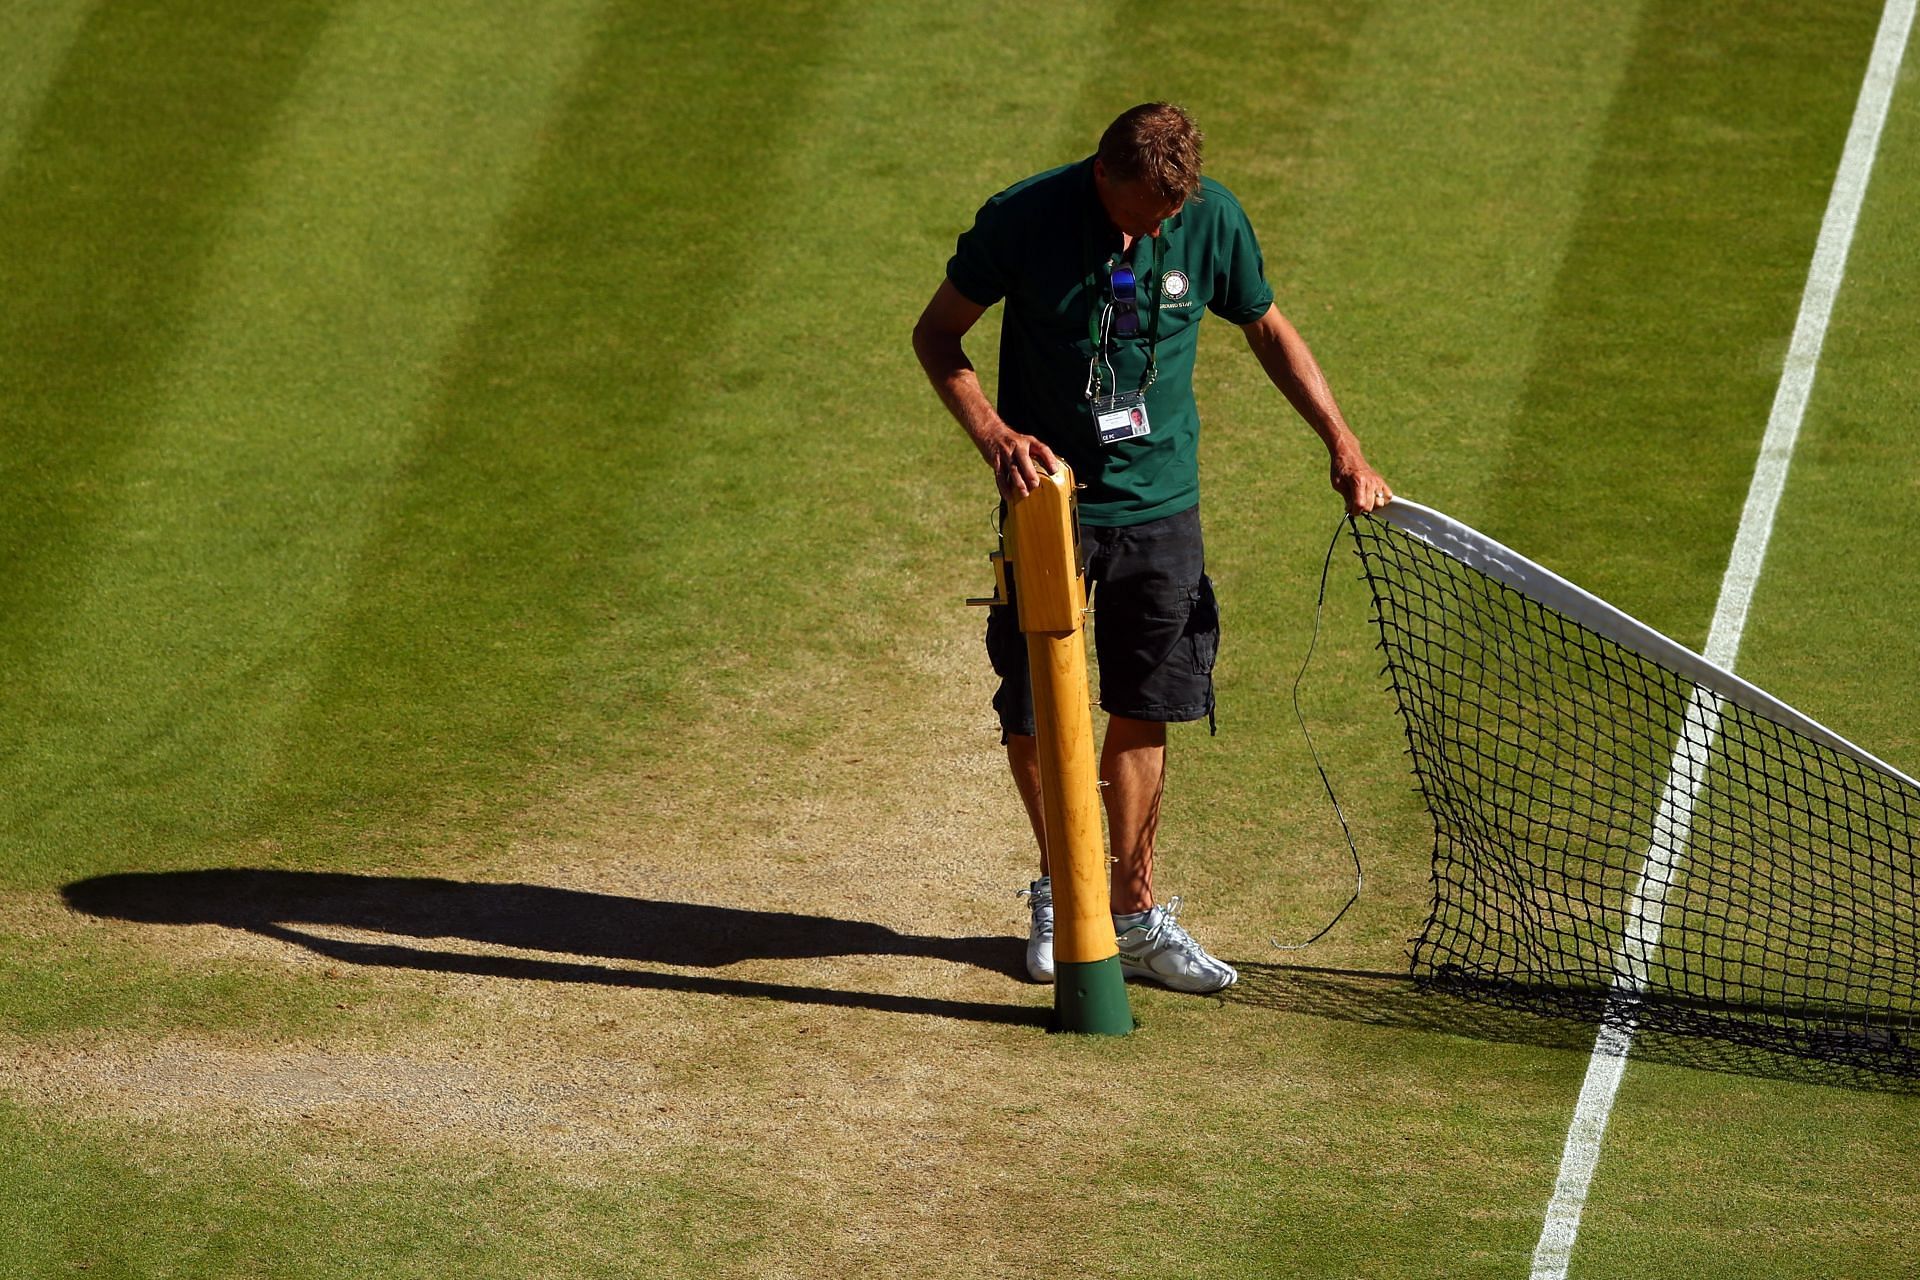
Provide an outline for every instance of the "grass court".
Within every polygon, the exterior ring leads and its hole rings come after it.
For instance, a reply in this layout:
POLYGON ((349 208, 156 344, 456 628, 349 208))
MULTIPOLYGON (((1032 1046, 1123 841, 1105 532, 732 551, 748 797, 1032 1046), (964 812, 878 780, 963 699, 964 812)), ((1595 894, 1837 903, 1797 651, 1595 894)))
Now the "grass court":
MULTIPOLYGON (((1289 702, 1337 509, 1320 450, 1228 327, 1210 320, 1198 371, 1210 564, 1223 596, 1220 735, 1176 731, 1157 886, 1244 979, 1219 1000, 1131 987, 1139 1033, 1098 1042, 1043 1034, 1051 993, 1017 977, 1030 843, 1000 756, 979 636, 994 499, 988 476, 923 381, 907 335, 977 204, 1021 176, 1089 153, 1104 123, 1136 100, 1181 101, 1208 134, 1207 164, 1252 214, 1281 307, 1309 338, 1371 460, 1402 493, 1468 521, 1691 646, 1704 639, 1880 13, 1874 0, 1602 0, 1580 7, 1349 0, 1161 6, 564 0, 24 0, 0 10, 0 1272, 21 1277, 1173 1276, 1524 1276, 1593 1040, 1590 1028, 1460 1009, 1416 994, 1400 975, 1427 906, 1430 843, 1348 555, 1331 591, 1305 709, 1368 864, 1366 896, 1325 941, 1286 953, 1345 900, 1351 870, 1289 702)), ((1920 770, 1914 333, 1920 328, 1920 78, 1910 53, 1889 118, 1737 669, 1903 770, 1920 770)), ((1920 1101, 1710 1044, 1665 1043, 1628 1063, 1570 1274, 1709 1277, 1910 1275, 1920 1101)), ((990 379, 996 311, 968 345, 990 379)))

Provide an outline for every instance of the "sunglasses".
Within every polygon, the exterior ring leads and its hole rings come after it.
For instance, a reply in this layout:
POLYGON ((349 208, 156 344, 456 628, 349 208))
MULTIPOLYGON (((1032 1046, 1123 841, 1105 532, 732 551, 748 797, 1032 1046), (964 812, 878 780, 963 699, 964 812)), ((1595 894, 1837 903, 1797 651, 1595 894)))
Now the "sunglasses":
POLYGON ((1136 278, 1132 267, 1124 262, 1118 262, 1111 268, 1110 281, 1113 299, 1113 331, 1116 336, 1125 338, 1137 336, 1139 330, 1139 322, 1136 283, 1136 278))

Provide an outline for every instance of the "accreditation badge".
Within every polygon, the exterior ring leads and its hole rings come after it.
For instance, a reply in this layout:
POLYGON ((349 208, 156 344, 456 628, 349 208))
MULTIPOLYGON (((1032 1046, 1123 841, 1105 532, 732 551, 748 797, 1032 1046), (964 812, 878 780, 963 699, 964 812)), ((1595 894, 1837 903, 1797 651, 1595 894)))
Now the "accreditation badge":
POLYGON ((1092 402, 1092 410, 1101 445, 1108 446, 1150 434, 1150 425, 1143 392, 1137 390, 1108 396, 1096 396, 1092 402))

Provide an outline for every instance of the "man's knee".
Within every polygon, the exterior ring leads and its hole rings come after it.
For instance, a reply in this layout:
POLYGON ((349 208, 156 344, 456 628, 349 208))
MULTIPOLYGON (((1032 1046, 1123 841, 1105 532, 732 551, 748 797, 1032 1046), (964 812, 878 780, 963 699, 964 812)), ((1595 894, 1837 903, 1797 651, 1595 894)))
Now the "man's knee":
POLYGON ((1164 746, 1167 738, 1167 727, 1166 722, 1140 719, 1118 715, 1109 715, 1106 743, 1112 748, 1145 747, 1164 746))

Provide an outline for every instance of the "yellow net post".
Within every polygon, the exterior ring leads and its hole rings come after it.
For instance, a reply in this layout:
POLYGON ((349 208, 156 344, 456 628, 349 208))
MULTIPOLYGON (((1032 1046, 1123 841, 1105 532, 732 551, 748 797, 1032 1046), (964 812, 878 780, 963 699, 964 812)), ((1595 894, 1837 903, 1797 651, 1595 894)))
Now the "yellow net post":
POLYGON ((1019 625, 1027 640, 1036 719, 1036 738, 1055 917, 1056 1029, 1097 1034, 1126 1034, 1133 1029, 1108 901, 1108 875, 1104 852, 1085 644, 1086 590, 1079 557, 1077 511, 1071 470, 1063 465, 1026 496, 1010 504, 997 576, 1004 595, 1004 565, 1011 565, 1019 625))

